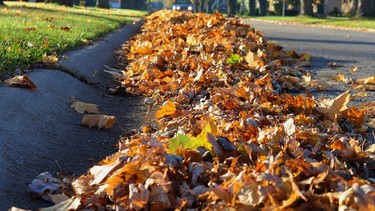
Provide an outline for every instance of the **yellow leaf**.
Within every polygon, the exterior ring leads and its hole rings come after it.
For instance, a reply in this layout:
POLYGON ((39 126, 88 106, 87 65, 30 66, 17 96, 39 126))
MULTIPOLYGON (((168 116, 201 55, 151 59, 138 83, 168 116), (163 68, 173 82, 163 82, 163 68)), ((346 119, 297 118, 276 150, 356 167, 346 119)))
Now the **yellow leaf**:
POLYGON ((74 108, 78 113, 82 114, 86 113, 93 114, 98 114, 100 113, 98 105, 94 104, 91 104, 78 101, 72 95, 72 101, 71 108, 74 108))
POLYGON ((350 72, 357 72, 358 70, 358 66, 353 66, 350 70, 350 72))
POLYGON ((103 127, 106 129, 110 128, 114 125, 115 121, 115 117, 113 116, 102 115, 94 114, 85 114, 83 117, 81 124, 89 127, 93 127, 94 126, 99 128, 99 129, 103 127))
POLYGON ((175 114, 177 112, 176 105, 172 102, 168 100, 168 101, 165 102, 157 112, 156 110, 155 117, 159 119, 164 117, 167 116, 171 116, 175 114))
POLYGON ((334 80, 338 81, 339 82, 344 80, 345 76, 346 75, 340 74, 337 75, 331 78, 334 80))

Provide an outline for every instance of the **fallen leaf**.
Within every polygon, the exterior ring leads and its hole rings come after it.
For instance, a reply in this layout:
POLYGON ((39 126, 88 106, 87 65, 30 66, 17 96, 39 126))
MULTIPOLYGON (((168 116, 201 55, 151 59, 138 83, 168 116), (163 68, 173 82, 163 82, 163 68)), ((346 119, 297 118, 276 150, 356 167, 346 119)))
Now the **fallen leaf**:
POLYGON ((354 83, 363 85, 372 84, 370 85, 375 85, 375 75, 370 77, 358 79, 354 81, 354 83))
POLYGON ((358 66, 352 66, 354 67, 350 68, 350 72, 357 72, 359 68, 358 66))
POLYGON ((261 61, 259 56, 256 54, 258 53, 256 53, 249 51, 245 57, 246 62, 248 63, 249 67, 257 67, 261 61))
POLYGON ((52 67, 56 66, 58 59, 59 58, 55 55, 51 55, 47 56, 47 54, 43 54, 42 58, 42 62, 48 67, 52 67))
POLYGON ((82 114, 86 113, 91 114, 98 114, 100 113, 99 108, 99 106, 95 104, 91 104, 78 101, 72 95, 72 101, 71 108, 74 108, 78 113, 82 114))
POLYGON ((77 197, 72 197, 55 205, 51 207, 43 208, 40 209, 40 211, 62 211, 73 210, 77 210, 81 204, 81 199, 77 197))
POLYGON ((24 87, 28 88, 32 90, 36 89, 37 87, 27 75, 23 75, 21 76, 16 76, 12 78, 5 80, 4 82, 11 86, 15 86, 24 87))
POLYGON ((155 117, 159 119, 164 117, 167 116, 171 116, 175 114, 177 112, 176 105, 172 102, 168 100, 168 101, 165 102, 157 112, 156 110, 155 117))
POLYGON ((83 117, 81 124, 89 127, 98 127, 99 129, 103 127, 106 129, 110 128, 114 125, 115 121, 115 117, 113 116, 104 115, 94 114, 85 114, 83 117))
POLYGON ((51 173, 47 172, 43 172, 33 179, 33 180, 29 185, 28 183, 28 188, 34 193, 46 200, 50 202, 51 199, 48 194, 51 193, 55 193, 60 190, 63 186, 64 185, 62 181, 56 178, 52 177, 51 173))
POLYGON ((65 25, 67 26, 61 26, 60 29, 65 31, 69 31, 69 33, 72 29, 73 28, 69 25, 65 25))
POLYGON ((139 185, 134 184, 130 184, 129 187, 129 201, 131 209, 138 210, 144 209, 147 204, 150 193, 146 188, 145 188, 143 184, 137 184, 139 185))
POLYGON ((348 91, 338 96, 334 99, 326 103, 321 105, 315 109, 322 113, 328 114, 331 118, 334 118, 335 115, 344 110, 348 108, 346 106, 349 101, 350 97, 350 95, 348 91))
POLYGON ((331 78, 334 80, 340 82, 344 80, 345 76, 346 75, 340 74, 337 75, 331 78))
POLYGON ((339 63, 334 62, 331 62, 327 63, 327 66, 330 67, 344 67, 344 65, 339 63))
POLYGON ((53 203, 56 204, 58 204, 64 201, 69 200, 69 197, 64 194, 48 194, 48 195, 53 203))
POLYGON ((310 81, 300 82, 299 85, 310 91, 319 91, 326 90, 330 87, 328 83, 324 81, 316 80, 312 80, 310 81))

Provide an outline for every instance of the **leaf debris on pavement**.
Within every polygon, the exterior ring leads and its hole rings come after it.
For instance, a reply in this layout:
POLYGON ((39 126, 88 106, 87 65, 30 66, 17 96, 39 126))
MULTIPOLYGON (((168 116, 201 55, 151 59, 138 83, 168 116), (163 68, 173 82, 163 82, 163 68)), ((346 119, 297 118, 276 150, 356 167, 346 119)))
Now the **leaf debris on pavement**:
MULTIPOLYGON (((211 15, 186 13, 162 10, 147 17, 142 32, 134 37, 125 47, 127 64, 121 84, 128 93, 149 96, 162 105, 154 117, 159 127, 149 126, 132 135, 120 139, 118 152, 97 163, 89 172, 72 182, 72 187, 77 195, 55 206, 79 209, 157 210, 176 209, 201 209, 210 210, 231 208, 241 210, 299 210, 308 209, 344 210, 349 209, 375 210, 374 159, 373 150, 375 143, 367 138, 370 129, 364 127, 367 120, 365 109, 349 106, 350 92, 345 92, 329 102, 320 102, 308 94, 290 95, 288 91, 311 88, 314 84, 305 87, 299 84, 311 80, 303 68, 310 56, 300 55, 293 51, 284 51, 282 47, 266 40, 262 33, 243 23, 237 18, 227 19, 218 13, 211 15)), ((96 124, 99 128, 105 125, 96 124)))
POLYGON ((26 75, 18 75, 14 77, 6 80, 4 82, 11 86, 22 87, 28 88, 32 90, 36 89, 37 87, 31 79, 26 75))

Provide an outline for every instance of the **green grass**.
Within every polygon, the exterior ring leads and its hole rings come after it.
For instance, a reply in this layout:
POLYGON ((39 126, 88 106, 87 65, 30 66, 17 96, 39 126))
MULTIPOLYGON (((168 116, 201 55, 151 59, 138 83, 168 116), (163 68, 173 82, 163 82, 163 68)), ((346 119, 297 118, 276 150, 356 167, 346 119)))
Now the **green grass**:
POLYGON ((17 69, 26 69, 31 68, 41 60, 43 54, 51 55, 75 48, 84 44, 84 39, 88 40, 92 40, 119 27, 127 22, 132 21, 132 18, 143 16, 147 12, 140 11, 117 9, 106 10, 106 9, 75 7, 71 8, 60 6, 55 4, 33 3, 5 2, 6 6, 0 8, 0 77, 8 74, 12 74, 17 69))
POLYGON ((255 17, 255 19, 266 20, 278 21, 293 22, 310 25, 318 25, 316 24, 323 25, 331 26, 346 27, 354 28, 367 29, 375 29, 375 18, 359 18, 339 17, 335 17, 319 18, 303 16, 284 17, 278 16, 265 16, 263 17, 255 17))

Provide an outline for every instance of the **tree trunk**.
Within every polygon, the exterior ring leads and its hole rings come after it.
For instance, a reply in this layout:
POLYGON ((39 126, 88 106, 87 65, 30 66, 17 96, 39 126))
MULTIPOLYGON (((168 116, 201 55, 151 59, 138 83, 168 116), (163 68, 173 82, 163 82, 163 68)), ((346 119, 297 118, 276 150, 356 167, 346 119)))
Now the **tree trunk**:
POLYGON ((236 0, 227 0, 227 4, 228 12, 227 16, 229 17, 233 17, 235 14, 236 0))
POLYGON ((301 5, 300 3, 301 8, 300 11, 300 15, 304 15, 311 16, 313 15, 313 4, 312 6, 313 0, 301 0, 301 5))
POLYGON ((102 8, 109 9, 110 8, 109 4, 109 0, 97 0, 97 7, 102 8))
POLYGON ((206 0, 200 0, 200 12, 204 13, 205 11, 205 6, 206 0))
POLYGON ((240 14, 244 14, 245 12, 245 0, 241 0, 240 9, 240 14))
POLYGON ((57 4, 66 6, 71 7, 73 6, 73 0, 47 0, 44 2, 51 3, 57 3, 57 4))
POLYGON ((199 0, 194 0, 194 12, 198 12, 199 10, 199 0))
POLYGON ((213 8, 212 8, 214 1, 215 0, 208 0, 206 1, 207 3, 207 12, 209 13, 213 13, 213 8))
POLYGON ((363 15, 362 6, 362 0, 356 0, 355 5, 356 3, 356 7, 355 16, 360 17, 364 16, 363 15))
POLYGON ((255 4, 256 6, 255 2, 256 4, 255 0, 249 0, 249 15, 251 16, 255 16, 255 4))
POLYGON ((259 0, 260 6, 260 16, 266 16, 267 14, 267 0, 259 0))

